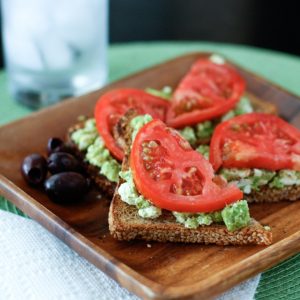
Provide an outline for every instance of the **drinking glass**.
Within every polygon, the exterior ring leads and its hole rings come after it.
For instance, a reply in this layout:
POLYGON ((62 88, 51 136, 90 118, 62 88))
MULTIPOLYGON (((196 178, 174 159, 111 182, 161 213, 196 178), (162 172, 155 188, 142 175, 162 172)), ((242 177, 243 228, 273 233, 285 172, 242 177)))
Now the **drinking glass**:
POLYGON ((107 60, 106 56, 107 44, 107 26, 108 4, 106 0, 2 0, 2 21, 5 62, 8 75, 10 90, 14 98, 18 101, 35 108, 52 104, 66 97, 75 96, 94 90, 102 86, 107 78, 107 60))

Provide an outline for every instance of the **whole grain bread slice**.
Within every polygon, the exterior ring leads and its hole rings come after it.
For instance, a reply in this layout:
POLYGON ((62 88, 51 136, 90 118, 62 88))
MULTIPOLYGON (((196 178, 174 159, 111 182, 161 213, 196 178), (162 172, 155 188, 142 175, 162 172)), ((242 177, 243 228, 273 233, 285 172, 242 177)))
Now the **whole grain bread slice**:
POLYGON ((184 227, 182 224, 177 223, 174 217, 170 212, 166 211, 157 219, 144 219, 139 216, 135 207, 127 204, 121 200, 117 192, 116 192, 111 203, 109 213, 109 229, 114 238, 127 241, 137 239, 149 241, 170 242, 197 243, 224 245, 247 245, 251 244, 264 245, 269 245, 272 241, 272 234, 270 230, 266 230, 260 223, 251 218, 250 224, 246 227, 232 232, 227 230, 226 226, 219 224, 213 224, 208 226, 204 225, 194 229, 184 227))
MULTIPOLYGON (((258 222, 252 219, 247 227, 232 232, 227 230, 226 226, 221 224, 213 224, 209 226, 202 225, 195 229, 185 227, 181 224, 177 223, 175 218, 171 212, 164 210, 161 216, 156 219, 146 219, 139 216, 137 208, 122 201, 118 192, 118 187, 123 181, 121 180, 116 190, 110 206, 109 215, 109 229, 111 234, 118 240, 129 240, 138 239, 150 241, 169 242, 197 243, 226 245, 244 245, 248 244, 269 245, 272 241, 272 233, 258 222)), ((120 121, 117 128, 121 144, 125 145, 125 158, 122 165, 122 170, 125 171, 129 169, 129 158, 132 132, 129 124, 131 120, 136 114, 134 110, 130 110, 120 121)))
POLYGON ((85 160, 86 151, 84 151, 80 150, 76 144, 75 144, 71 138, 72 133, 77 130, 84 127, 84 125, 85 121, 79 121, 71 127, 68 130, 66 137, 66 143, 72 150, 77 158, 81 160, 88 175, 92 180, 95 186, 103 193, 110 198, 112 198, 116 187, 116 183, 111 181, 107 178, 104 175, 100 174, 100 170, 97 166, 92 165, 86 161, 85 160))
POLYGON ((269 187, 271 186, 265 185, 261 186, 259 190, 254 190, 249 194, 244 194, 244 198, 250 203, 266 203, 264 202, 273 203, 283 201, 295 201, 299 199, 300 199, 300 186, 298 185, 285 186, 285 187, 280 189, 269 187))

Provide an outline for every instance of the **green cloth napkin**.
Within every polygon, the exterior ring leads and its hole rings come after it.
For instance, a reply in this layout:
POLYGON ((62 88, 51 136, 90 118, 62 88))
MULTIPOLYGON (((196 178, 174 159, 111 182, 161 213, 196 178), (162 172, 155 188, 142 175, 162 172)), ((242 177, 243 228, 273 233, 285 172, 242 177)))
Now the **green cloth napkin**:
MULTIPOLYGON (((109 67, 110 71, 109 78, 110 82, 137 71, 171 58, 188 52, 199 51, 214 51, 222 54, 244 67, 263 76, 296 94, 300 95, 300 60, 298 57, 272 51, 250 47, 223 44, 199 42, 152 42, 150 43, 132 43, 116 45, 111 46, 109 50, 109 67)), ((256 294, 256 299, 300 299, 300 254, 299 254, 269 270, 263 274, 258 288, 256 294)), ((1 101, 0 112, 0 125, 29 114, 31 110, 20 105, 14 102, 9 95, 7 88, 7 80, 5 72, 0 72, 0 97, 1 101)), ((16 208, 10 203, 0 196, 0 209, 8 210, 14 213, 23 215, 21 211, 16 208)))

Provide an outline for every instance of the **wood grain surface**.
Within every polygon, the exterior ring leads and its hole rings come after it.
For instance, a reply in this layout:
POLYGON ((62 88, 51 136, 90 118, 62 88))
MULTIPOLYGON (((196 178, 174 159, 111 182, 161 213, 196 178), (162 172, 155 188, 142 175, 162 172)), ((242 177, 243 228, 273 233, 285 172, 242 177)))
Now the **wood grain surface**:
MULTIPOLYGON (((68 127, 75 123, 78 116, 83 114, 89 116, 93 114, 94 105, 101 94, 114 88, 125 87, 144 88, 148 87, 161 88, 166 85, 175 86, 196 59, 207 54, 193 53, 164 63, 114 83, 100 90, 81 97, 75 98, 33 114, 28 117, 9 124, 0 128, 0 193, 76 251, 125 287, 143 298, 154 299, 208 299, 296 253, 300 250, 300 201, 291 203, 287 202, 271 204, 250 204, 252 216, 263 224, 271 225, 273 232, 273 245, 266 247, 259 246, 227 247, 168 243, 147 243, 142 241, 118 242, 109 235, 107 220, 109 200, 92 190, 82 203, 66 206, 54 204, 40 191, 27 187, 20 174, 20 165, 24 157, 32 152, 45 153, 47 138, 55 136, 63 138, 68 127)), ((238 69, 247 81, 247 93, 255 104, 259 99, 278 105, 279 114, 300 128, 300 101, 296 96, 257 76, 240 68, 238 69)), ((274 106, 267 106, 272 111, 274 106)))

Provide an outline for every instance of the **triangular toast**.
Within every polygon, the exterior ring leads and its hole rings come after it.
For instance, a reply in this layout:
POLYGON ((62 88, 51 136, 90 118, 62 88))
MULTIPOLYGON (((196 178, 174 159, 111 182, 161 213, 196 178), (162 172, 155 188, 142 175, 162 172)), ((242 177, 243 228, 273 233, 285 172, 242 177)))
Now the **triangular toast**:
MULTIPOLYGON (((201 226, 195 229, 186 228, 181 224, 177 223, 174 216, 170 212, 163 210, 163 214, 158 219, 145 219, 139 216, 135 206, 131 206, 121 200, 117 188, 110 206, 109 217, 109 228, 112 235, 119 240, 127 240, 140 239, 149 241, 172 242, 199 243, 225 245, 231 244, 238 245, 252 244, 269 245, 272 240, 272 235, 271 231, 263 226, 252 218, 248 226, 232 232, 227 230, 225 225, 216 224, 201 226)), ((122 165, 122 170, 125 171, 129 168, 128 156, 129 158, 131 139, 131 128, 129 125, 130 120, 136 115, 135 111, 131 110, 120 120, 118 127, 119 139, 119 143, 125 146, 125 158, 122 165)))

